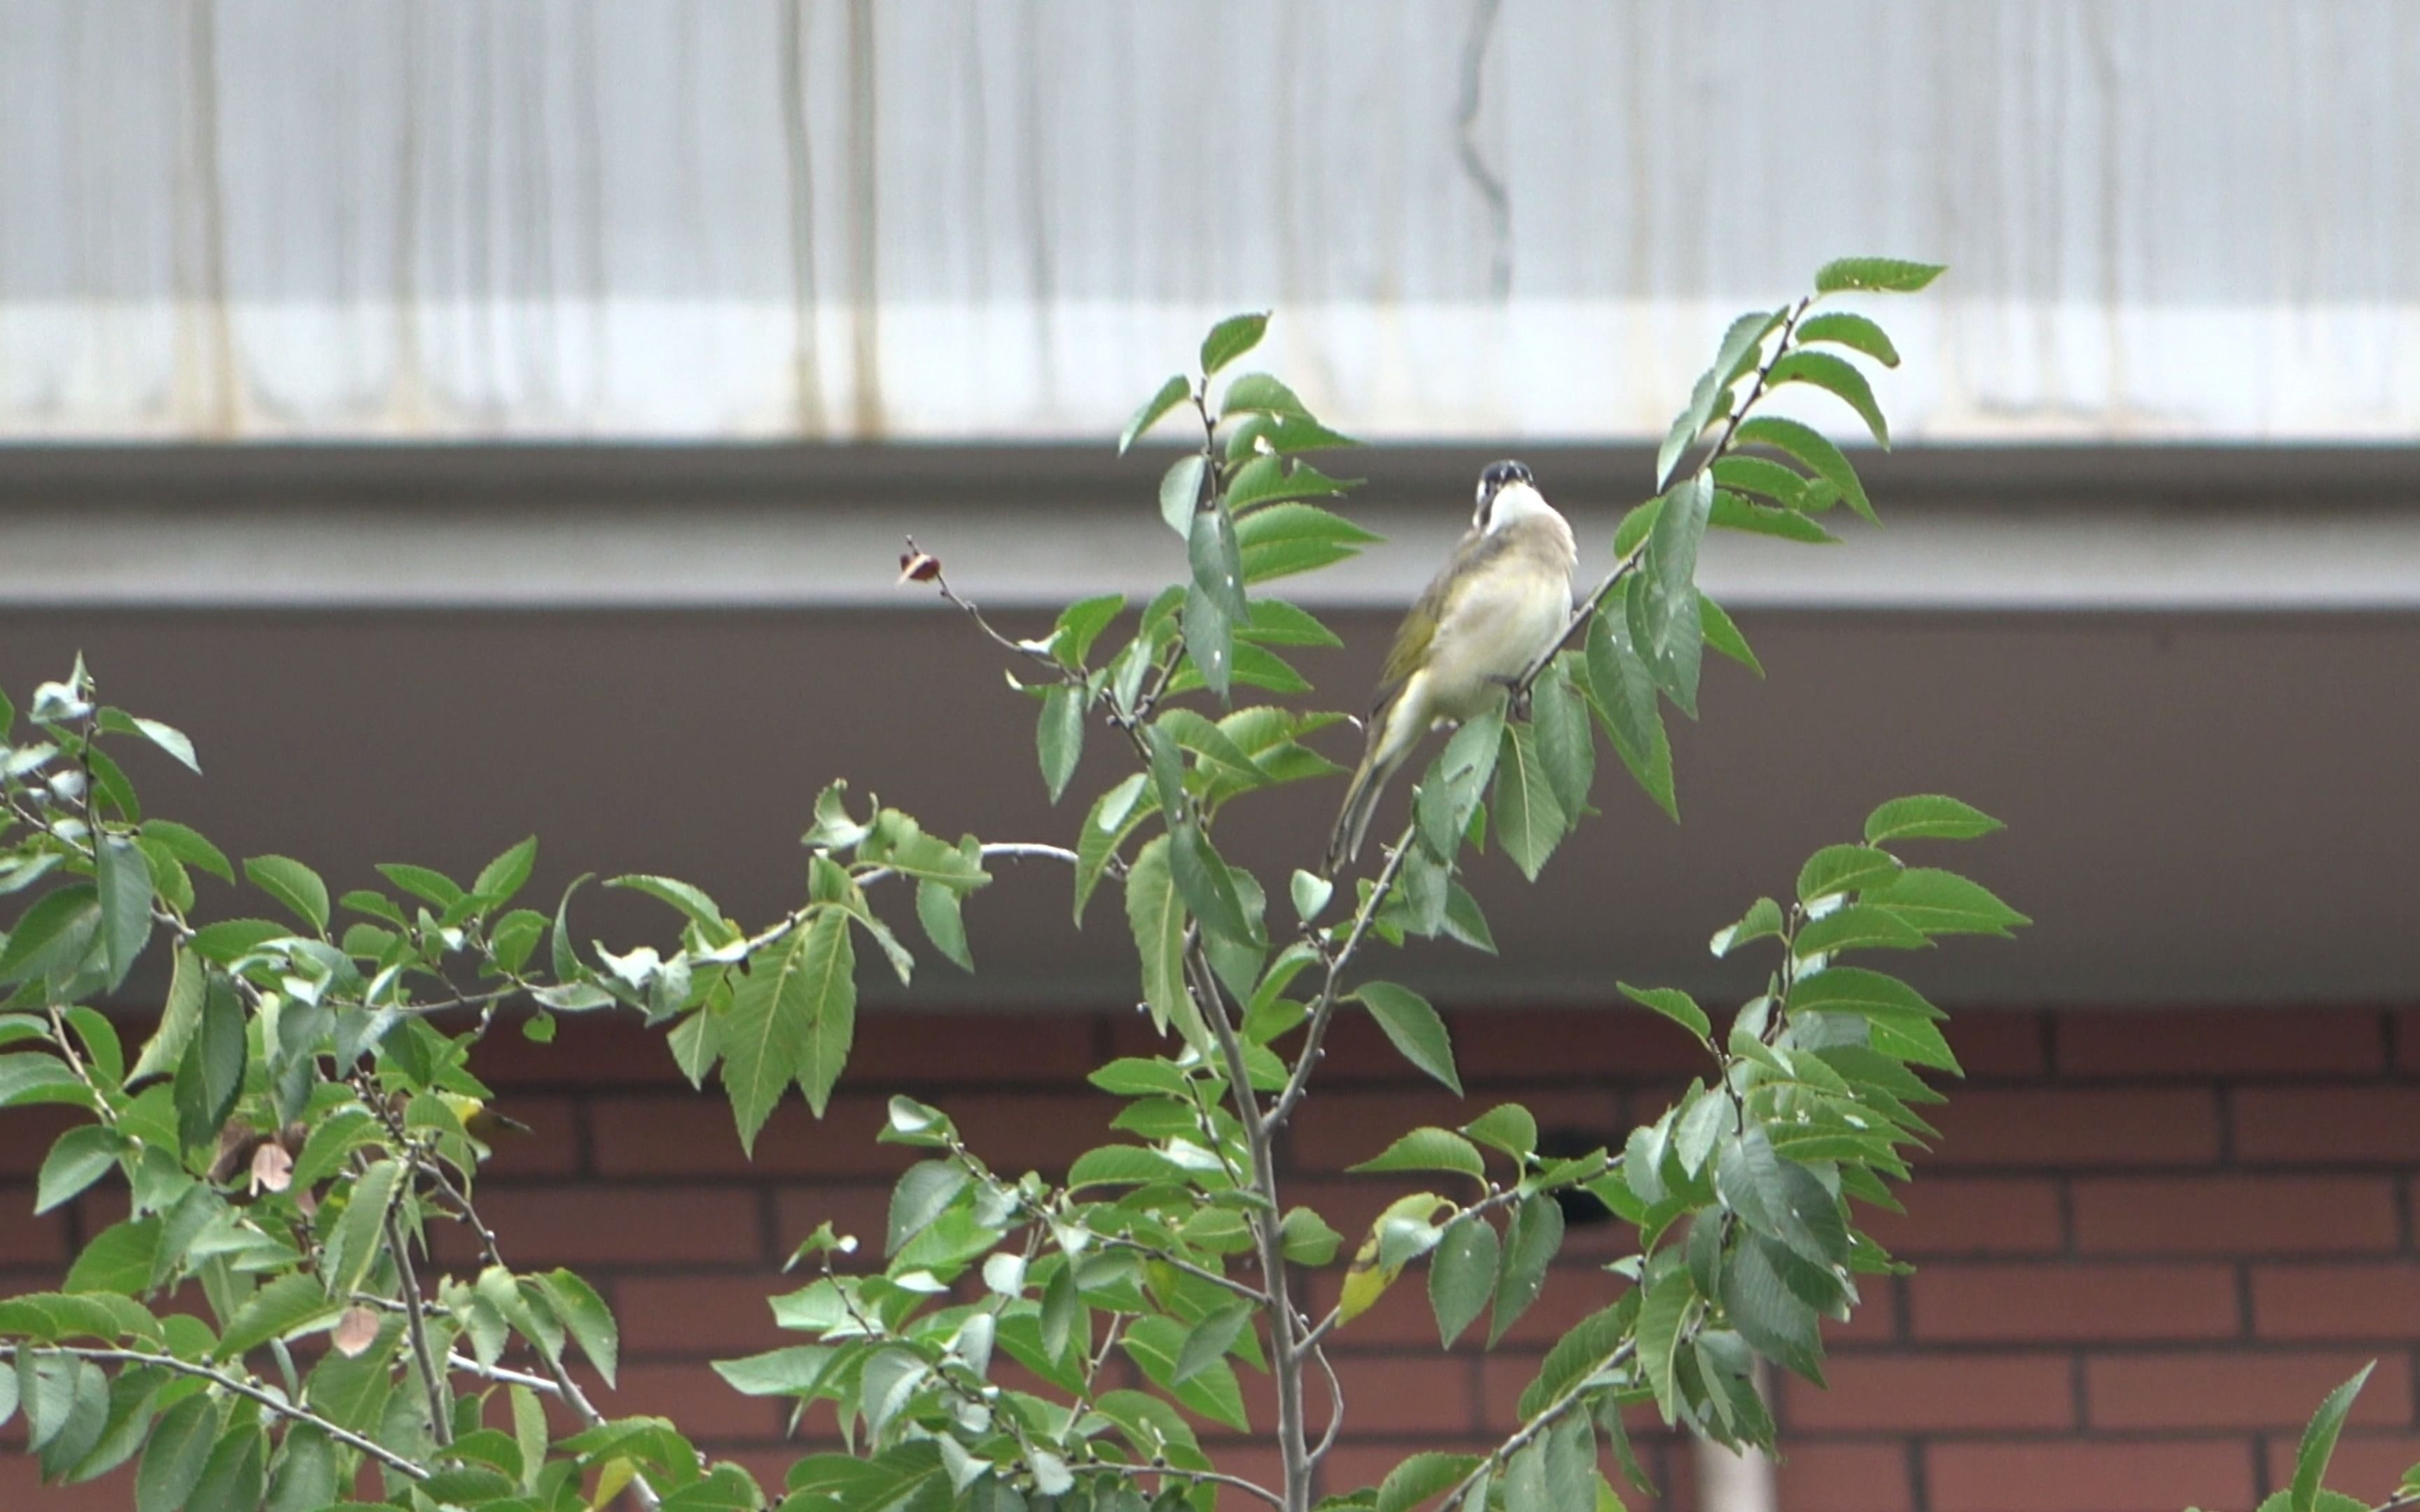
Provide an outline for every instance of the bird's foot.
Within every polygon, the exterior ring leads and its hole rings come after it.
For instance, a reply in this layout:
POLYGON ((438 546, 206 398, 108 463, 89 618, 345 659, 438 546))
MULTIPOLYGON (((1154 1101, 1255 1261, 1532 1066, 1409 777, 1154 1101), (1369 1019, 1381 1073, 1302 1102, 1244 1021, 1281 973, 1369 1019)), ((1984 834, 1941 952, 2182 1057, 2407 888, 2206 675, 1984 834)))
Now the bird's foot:
POLYGON ((1505 688, 1508 694, 1507 718, 1513 722, 1528 723, 1532 717, 1532 690, 1515 676, 1495 675, 1487 680, 1505 688))

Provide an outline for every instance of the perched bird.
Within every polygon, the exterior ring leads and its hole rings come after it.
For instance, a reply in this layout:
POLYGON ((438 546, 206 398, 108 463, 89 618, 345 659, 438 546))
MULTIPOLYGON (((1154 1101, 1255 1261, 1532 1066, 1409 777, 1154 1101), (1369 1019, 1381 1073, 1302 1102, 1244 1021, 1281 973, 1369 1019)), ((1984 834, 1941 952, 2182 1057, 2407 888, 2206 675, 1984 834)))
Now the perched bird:
POLYGON ((1565 633, 1573 609, 1571 578, 1576 566, 1576 548, 1568 523, 1539 493, 1528 467, 1510 459, 1490 465, 1480 475, 1472 527, 1407 614, 1383 668, 1369 721, 1366 752, 1352 778, 1327 855, 1328 872, 1357 856, 1381 791, 1430 729, 1466 720, 1504 699, 1512 682, 1565 633))

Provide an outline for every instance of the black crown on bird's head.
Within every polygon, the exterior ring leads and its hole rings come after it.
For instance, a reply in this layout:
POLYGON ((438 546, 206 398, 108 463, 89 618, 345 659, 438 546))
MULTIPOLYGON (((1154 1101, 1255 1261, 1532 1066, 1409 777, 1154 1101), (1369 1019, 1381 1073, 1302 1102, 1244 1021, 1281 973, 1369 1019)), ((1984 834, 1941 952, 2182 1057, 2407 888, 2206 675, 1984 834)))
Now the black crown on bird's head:
POLYGON ((1477 486, 1474 522, 1483 531, 1488 520, 1491 505, 1497 494, 1505 487, 1515 483, 1534 486, 1534 478, 1529 468, 1516 460, 1507 459, 1492 463, 1482 470, 1477 486))

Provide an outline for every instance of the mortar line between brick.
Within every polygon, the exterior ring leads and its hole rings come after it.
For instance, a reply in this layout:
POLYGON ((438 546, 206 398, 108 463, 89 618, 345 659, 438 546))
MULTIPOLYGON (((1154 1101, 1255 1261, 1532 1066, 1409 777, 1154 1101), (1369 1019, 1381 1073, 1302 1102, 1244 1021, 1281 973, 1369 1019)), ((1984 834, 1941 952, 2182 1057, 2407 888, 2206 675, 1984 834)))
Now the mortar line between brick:
POLYGON ((1905 1470, 1911 1512, 1931 1512, 1931 1499, 1927 1462, 1927 1439, 1922 1434, 1909 1437, 1905 1443, 1905 1470))

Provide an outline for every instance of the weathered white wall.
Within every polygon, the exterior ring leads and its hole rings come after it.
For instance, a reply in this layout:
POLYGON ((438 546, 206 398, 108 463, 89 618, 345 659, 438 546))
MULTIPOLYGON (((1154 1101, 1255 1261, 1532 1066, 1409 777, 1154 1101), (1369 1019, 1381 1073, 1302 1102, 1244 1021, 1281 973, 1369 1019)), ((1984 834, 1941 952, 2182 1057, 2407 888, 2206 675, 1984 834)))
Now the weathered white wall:
POLYGON ((1894 318, 1910 362, 1887 396, 1904 435, 1931 439, 2405 437, 2420 418, 2420 8, 2386 0, 1505 0, 1477 49, 1471 0, 1249 0, 1195 7, 1108 0, 669 0, 494 5, 469 0, 11 0, 0 8, 0 438, 577 436, 884 438, 1100 436, 1187 350, 1206 316, 1252 303, 1281 310, 1273 359, 1345 426, 1378 436, 1634 437, 1659 429, 1730 313, 1792 292, 1824 256, 1869 250, 1951 262, 1952 279, 1894 318))

